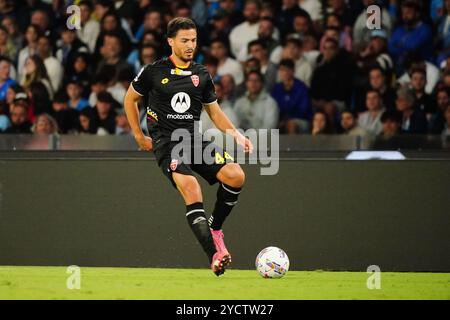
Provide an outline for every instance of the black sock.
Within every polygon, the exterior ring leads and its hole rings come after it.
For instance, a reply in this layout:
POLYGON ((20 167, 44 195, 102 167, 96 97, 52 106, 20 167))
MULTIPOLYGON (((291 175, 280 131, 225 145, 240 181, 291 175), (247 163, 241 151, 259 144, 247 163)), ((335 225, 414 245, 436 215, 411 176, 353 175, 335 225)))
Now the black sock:
POLYGON ((234 206, 237 202, 238 198, 241 188, 237 188, 233 187, 220 183, 219 188, 217 192, 217 198, 214 210, 208 222, 210 226, 213 230, 220 230, 225 220, 230 213, 234 206))
POLYGON ((206 219, 205 212, 203 208, 203 203, 197 202, 186 206, 186 216, 188 223, 200 244, 205 252, 208 256, 209 260, 212 261, 212 258, 216 251, 215 245, 213 241, 209 226, 206 219))

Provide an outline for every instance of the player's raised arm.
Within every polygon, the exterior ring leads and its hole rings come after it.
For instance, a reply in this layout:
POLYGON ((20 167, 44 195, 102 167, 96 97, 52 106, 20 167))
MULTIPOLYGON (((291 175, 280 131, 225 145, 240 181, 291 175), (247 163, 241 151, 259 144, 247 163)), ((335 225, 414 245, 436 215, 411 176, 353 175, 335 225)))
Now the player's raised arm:
POLYGON ((250 140, 244 136, 235 128, 233 124, 226 115, 221 109, 217 101, 213 101, 215 102, 203 105, 205 109, 212 121, 218 129, 225 133, 233 136, 237 143, 243 147, 245 152, 253 153, 253 146, 250 140))
POLYGON ((132 83, 129 87, 124 99, 124 107, 128 121, 133 132, 134 137, 141 150, 148 151, 152 151, 152 141, 150 137, 145 136, 140 126, 139 116, 139 112, 138 103, 141 97, 141 95, 134 89, 132 83))

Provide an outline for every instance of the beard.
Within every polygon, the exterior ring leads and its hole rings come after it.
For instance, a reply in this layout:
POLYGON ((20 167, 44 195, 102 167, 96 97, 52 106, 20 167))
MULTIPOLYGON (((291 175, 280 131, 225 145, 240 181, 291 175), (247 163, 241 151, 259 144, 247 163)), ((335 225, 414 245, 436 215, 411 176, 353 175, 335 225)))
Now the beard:
POLYGON ((194 55, 191 56, 193 57, 188 58, 190 57, 180 56, 179 59, 186 63, 191 62, 193 59, 194 55))
POLYGON ((259 16, 257 15, 253 15, 255 16, 250 16, 246 17, 246 19, 250 24, 254 24, 254 23, 258 22, 259 18, 259 16))
POLYGON ((192 54, 190 58, 187 53, 182 53, 184 52, 180 50, 179 52, 174 52, 177 57, 182 61, 185 63, 189 63, 193 61, 195 50, 192 54))

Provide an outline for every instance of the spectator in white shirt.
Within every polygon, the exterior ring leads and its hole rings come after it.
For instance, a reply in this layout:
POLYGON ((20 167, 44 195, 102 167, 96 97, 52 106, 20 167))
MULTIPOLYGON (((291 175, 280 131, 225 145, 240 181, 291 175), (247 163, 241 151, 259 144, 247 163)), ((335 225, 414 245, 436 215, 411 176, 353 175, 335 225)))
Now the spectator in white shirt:
POLYGON ((23 79, 24 75, 24 69, 27 58, 37 53, 37 45, 38 39, 43 33, 41 29, 36 25, 31 24, 26 28, 25 36, 26 46, 20 50, 18 57, 18 79, 23 79))
POLYGON ((374 135, 380 134, 383 128, 381 117, 385 110, 383 106, 381 94, 376 90, 371 89, 367 92, 366 97, 366 106, 368 111, 361 113, 358 118, 358 122, 359 126, 374 135))
POLYGON ((310 16, 313 21, 318 23, 322 20, 323 16, 322 11, 323 13, 322 6, 322 1, 314 0, 299 0, 298 2, 300 7, 309 13, 310 16))
POLYGON ((52 46, 49 38, 45 36, 41 36, 38 40, 38 53, 44 62, 52 87, 55 92, 60 88, 62 82, 64 70, 60 62, 57 58, 53 56, 52 51, 52 46))
POLYGON ((267 50, 269 55, 273 52, 275 48, 279 46, 280 41, 279 40, 279 33, 276 28, 274 22, 273 18, 265 17, 260 19, 260 21, 258 31, 258 39, 262 40, 266 44, 267 50))
POLYGON ((248 43, 253 40, 257 39, 258 35, 259 22, 260 4, 257 0, 247 0, 245 4, 243 13, 246 20, 240 24, 233 28, 229 36, 231 51, 234 56, 238 57, 240 51, 243 47, 246 48, 248 43))
POLYGON ((427 94, 431 94, 439 80, 439 76, 440 72, 436 66, 430 62, 426 61, 419 57, 411 54, 406 64, 408 67, 408 71, 403 74, 403 75, 399 77, 397 81, 400 86, 406 85, 411 82, 410 71, 417 69, 422 69, 426 70, 426 84, 425 91, 427 94))
POLYGON ((317 61, 318 56, 319 58, 320 52, 318 49, 318 41, 314 35, 312 34, 306 34, 303 39, 302 43, 302 47, 303 55, 308 61, 311 65, 314 71, 317 61))
POLYGON ((218 68, 217 72, 219 76, 224 76, 222 75, 228 74, 232 75, 236 84, 241 84, 244 78, 241 64, 237 61, 229 56, 228 49, 224 41, 220 39, 216 39, 211 42, 210 48, 210 52, 212 56, 218 59, 218 68))
POLYGON ((275 129, 278 123, 279 113, 277 103, 264 89, 264 83, 263 76, 257 71, 252 71, 247 74, 245 82, 246 84, 247 91, 245 95, 237 100, 234 108, 242 129, 246 130, 251 128, 256 129, 275 129))
POLYGON ((248 45, 248 51, 251 57, 256 58, 259 62, 261 75, 262 73, 264 77, 264 81, 266 92, 271 92, 273 87, 276 83, 278 70, 276 65, 269 60, 268 52, 264 41, 260 40, 252 40, 248 45))
POLYGON ((93 9, 91 1, 81 1, 78 5, 80 8, 80 18, 81 22, 80 29, 77 29, 77 34, 79 39, 85 43, 88 47, 90 52, 93 53, 95 49, 97 39, 100 32, 100 26, 98 21, 94 20, 91 16, 93 9))
POLYGON ((311 65, 307 59, 303 56, 302 47, 302 42, 298 39, 292 38, 288 38, 285 45, 283 49, 282 56, 283 59, 289 59, 295 61, 295 75, 294 73, 295 78, 302 80, 308 87, 310 86, 313 69, 311 65))

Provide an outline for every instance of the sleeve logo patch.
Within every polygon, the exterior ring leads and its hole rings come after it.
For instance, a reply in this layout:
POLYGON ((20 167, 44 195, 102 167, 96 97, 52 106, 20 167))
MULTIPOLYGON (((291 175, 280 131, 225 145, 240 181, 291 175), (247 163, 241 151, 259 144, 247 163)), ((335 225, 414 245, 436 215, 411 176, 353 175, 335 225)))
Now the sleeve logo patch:
POLYGON ((169 166, 171 171, 175 171, 178 165, 178 160, 174 159, 172 159, 170 164, 169 166))

